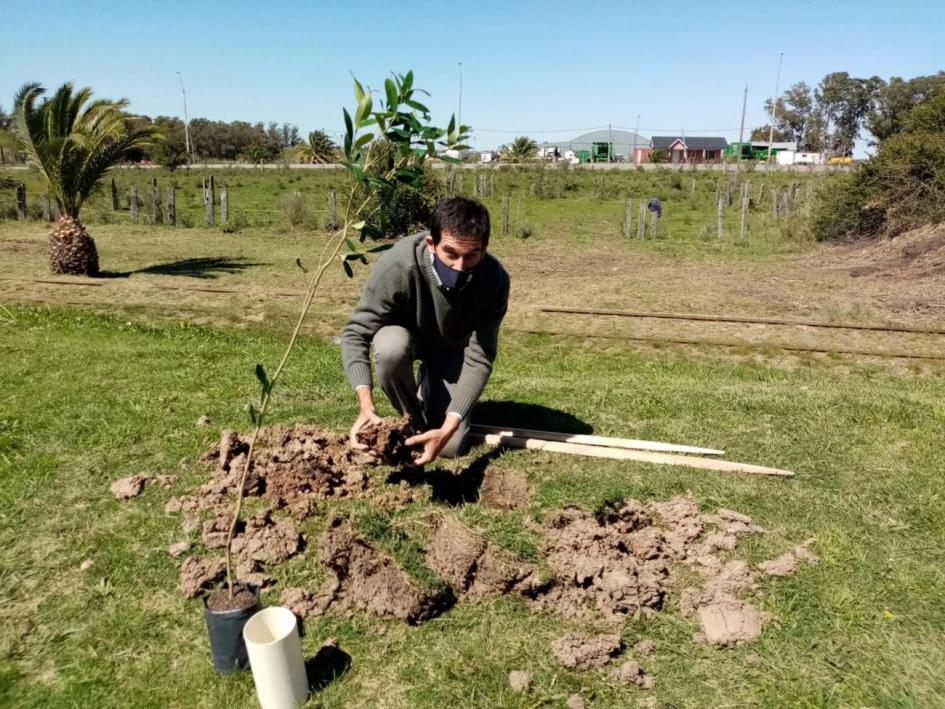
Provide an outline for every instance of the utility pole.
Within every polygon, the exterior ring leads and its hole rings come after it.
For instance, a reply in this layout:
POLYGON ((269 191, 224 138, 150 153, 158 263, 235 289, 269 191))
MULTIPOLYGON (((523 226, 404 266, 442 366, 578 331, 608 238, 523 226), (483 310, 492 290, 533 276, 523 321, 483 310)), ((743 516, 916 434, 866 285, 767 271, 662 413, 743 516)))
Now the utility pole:
POLYGON ((188 113, 187 112, 186 95, 183 81, 181 73, 177 71, 182 92, 184 111, 185 146, 188 158, 188 164, 193 164, 195 161, 195 151, 192 146, 190 138, 188 113))
POLYGON ((636 150, 640 119, 639 113, 636 119, 636 124, 634 132, 632 152, 631 159, 632 162, 636 162, 636 156, 635 152, 636 150))
POLYGON ((746 82, 743 98, 743 104, 740 127, 738 149, 738 155, 736 164, 737 170, 740 169, 740 165, 742 161, 743 147, 743 135, 746 111, 748 90, 748 85, 746 82))
POLYGON ((772 111, 771 120, 769 128, 769 132, 768 151, 766 159, 766 164, 770 163, 772 152, 773 133, 777 110, 777 101, 783 56, 784 56, 783 50, 780 54, 774 95, 772 99, 772 111))
POLYGON ((457 121, 460 126, 462 125, 462 62, 458 62, 459 72, 459 98, 458 117, 458 121, 457 121))

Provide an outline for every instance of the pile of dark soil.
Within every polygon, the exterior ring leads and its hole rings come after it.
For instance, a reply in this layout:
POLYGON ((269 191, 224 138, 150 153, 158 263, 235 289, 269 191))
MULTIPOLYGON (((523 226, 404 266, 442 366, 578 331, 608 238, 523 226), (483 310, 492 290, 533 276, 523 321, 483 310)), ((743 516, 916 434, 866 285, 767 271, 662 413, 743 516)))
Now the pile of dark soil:
MULTIPOLYGON (((764 532, 749 517, 727 509, 703 515, 692 497, 686 496, 645 504, 631 498, 593 513, 572 507, 549 513, 542 523, 530 522, 544 557, 536 562, 524 561, 461 523, 452 513, 438 513, 427 519, 430 532, 423 563, 447 585, 425 585, 402 569, 394 558, 358 533, 348 521, 335 518, 318 541, 318 561, 330 572, 330 581, 317 591, 294 587, 283 592, 283 602, 302 616, 357 610, 414 624, 433 616, 459 599, 514 593, 526 599, 536 611, 551 612, 582 622, 610 622, 616 634, 627 619, 659 612, 676 593, 681 611, 702 624, 697 639, 719 645, 753 640, 761 631, 768 616, 749 602, 760 578, 791 575, 804 562, 815 563, 818 559, 804 544, 753 569, 734 555, 740 536, 764 532), (698 581, 678 590, 680 578, 694 578, 698 581)), ((371 482, 366 467, 381 461, 400 464, 413 459, 403 442, 411 433, 405 422, 384 422, 361 439, 375 448, 376 455, 351 450, 347 438, 304 425, 261 431, 246 482, 246 495, 268 501, 268 506, 239 524, 232 548, 239 579, 264 586, 274 581, 263 572, 303 551, 306 543, 296 526, 328 499, 367 495, 382 508, 393 501, 408 502, 413 488, 406 479, 371 482)), ((229 524, 233 497, 245 464, 250 440, 227 430, 202 460, 214 466, 210 480, 195 494, 169 500, 166 510, 183 513, 185 529, 199 529, 206 549, 223 549, 229 524)), ((512 510, 528 502, 529 489, 525 476, 492 465, 479 475, 478 500, 500 510, 512 510)), ((566 666, 577 669, 600 666, 619 653, 620 643, 606 636, 562 638, 552 650, 566 666)), ((224 577, 223 560, 191 557, 182 562, 180 588, 188 598, 206 591, 224 577)), ((619 670, 621 681, 643 685, 650 681, 632 660, 619 670)), ((465 473, 439 472, 459 479, 465 473)), ((129 491, 144 481, 129 481, 129 491)))

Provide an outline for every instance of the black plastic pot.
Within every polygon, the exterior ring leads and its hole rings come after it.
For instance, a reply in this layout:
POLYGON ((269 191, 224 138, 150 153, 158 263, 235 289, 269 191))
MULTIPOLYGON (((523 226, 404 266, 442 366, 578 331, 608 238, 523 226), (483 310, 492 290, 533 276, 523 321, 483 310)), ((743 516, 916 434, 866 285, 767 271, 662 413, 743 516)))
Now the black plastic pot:
POLYGON ((247 608, 225 611, 212 611, 207 606, 207 596, 204 597, 204 616, 209 638, 214 668, 220 673, 228 673, 247 669, 249 665, 243 634, 243 628, 250 618, 262 608, 259 596, 259 587, 251 584, 238 584, 233 587, 240 587, 249 589, 255 597, 255 603, 247 608))

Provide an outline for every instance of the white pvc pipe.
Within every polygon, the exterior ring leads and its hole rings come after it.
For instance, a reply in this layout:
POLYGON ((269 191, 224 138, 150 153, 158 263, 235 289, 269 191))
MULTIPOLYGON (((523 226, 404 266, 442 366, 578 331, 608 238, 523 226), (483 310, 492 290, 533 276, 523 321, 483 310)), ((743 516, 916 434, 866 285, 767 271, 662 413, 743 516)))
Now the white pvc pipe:
POLYGON ((243 633, 257 694, 262 709, 292 709, 304 703, 308 696, 308 683, 303 658, 296 616, 290 609, 274 606, 263 609, 251 617, 244 627, 243 633))

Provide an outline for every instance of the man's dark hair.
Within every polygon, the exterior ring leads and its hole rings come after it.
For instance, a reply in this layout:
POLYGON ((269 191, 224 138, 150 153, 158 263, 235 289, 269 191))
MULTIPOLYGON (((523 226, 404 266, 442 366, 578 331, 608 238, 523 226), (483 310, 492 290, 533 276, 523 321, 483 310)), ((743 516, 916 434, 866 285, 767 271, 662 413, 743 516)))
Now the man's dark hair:
POLYGON ((430 226, 430 233, 435 245, 439 244, 443 232, 447 232, 458 238, 477 239, 486 247, 488 243, 490 234, 490 220, 488 211, 479 201, 457 196, 442 199, 437 204, 433 213, 430 226))

